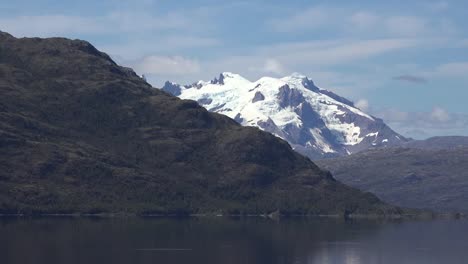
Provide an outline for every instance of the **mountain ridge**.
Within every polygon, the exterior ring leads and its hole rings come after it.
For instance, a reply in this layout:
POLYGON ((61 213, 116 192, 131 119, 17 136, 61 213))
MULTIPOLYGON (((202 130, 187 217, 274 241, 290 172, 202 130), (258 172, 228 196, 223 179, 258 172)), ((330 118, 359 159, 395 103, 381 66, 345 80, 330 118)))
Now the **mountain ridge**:
POLYGON ((130 69, 118 66, 111 58, 84 41, 59 38, 16 38, 7 34, 0 34, 0 171, 0 214, 63 214, 80 213, 93 214, 104 213, 184 215, 201 213, 232 214, 266 214, 277 211, 286 214, 336 214, 344 216, 356 214, 403 214, 403 210, 383 203, 372 194, 364 193, 340 183, 309 160, 293 151, 288 143, 256 128, 241 126, 226 116, 209 112, 194 101, 180 99, 152 87, 130 69))
MULTIPOLYGON (((348 156, 332 159, 315 161, 321 168, 331 171, 336 178, 344 183, 362 190, 372 192, 385 201, 399 206, 433 210, 443 212, 468 212, 468 206, 466 202, 468 198, 468 144, 455 147, 446 146, 432 146, 433 140, 426 142, 418 142, 416 146, 410 145, 403 147, 368 150, 348 156), (431 147, 420 147, 429 142, 431 147)), ((436 138, 437 142, 442 138, 436 138)))
POLYGON ((394 131, 380 119, 363 112, 350 101, 330 91, 319 88, 307 77, 297 73, 281 78, 264 77, 252 82, 237 74, 225 72, 209 82, 200 81, 193 84, 183 86, 168 81, 161 89, 181 98, 195 100, 205 107, 210 111, 225 114, 245 126, 254 126, 271 133, 289 142, 295 150, 313 159, 342 156, 357 152, 374 147, 384 147, 398 145, 408 140, 394 131))

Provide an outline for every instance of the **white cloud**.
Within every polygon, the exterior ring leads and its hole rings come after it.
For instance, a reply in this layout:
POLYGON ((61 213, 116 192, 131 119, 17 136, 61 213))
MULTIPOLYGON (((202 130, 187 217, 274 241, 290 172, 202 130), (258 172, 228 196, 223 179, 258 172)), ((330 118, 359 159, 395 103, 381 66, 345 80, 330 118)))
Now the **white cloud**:
POLYGON ((431 119, 437 122, 446 122, 450 120, 450 116, 448 112, 444 109, 440 107, 435 107, 432 111, 430 115, 431 119))
POLYGON ((450 113, 442 107, 436 106, 429 112, 411 112, 403 111, 392 108, 377 112, 376 115, 382 117, 386 121, 392 123, 400 123, 409 125, 413 126, 417 126, 420 124, 424 124, 425 127, 434 126, 442 126, 447 125, 447 122, 454 120, 459 120, 458 115, 450 113))
POLYGON ((465 40, 460 41, 460 46, 463 47, 468 47, 468 39, 463 39, 465 40))
POLYGON ((427 34, 428 26, 428 21, 422 18, 411 16, 397 16, 395 17, 391 17, 386 20, 386 26, 389 32, 393 34, 407 36, 414 36, 427 34))
POLYGON ((109 29, 112 30, 112 28, 117 29, 122 32, 143 32, 163 30, 186 29, 194 26, 195 21, 189 16, 183 13, 177 13, 173 12, 159 15, 155 15, 142 12, 131 12, 123 11, 125 12, 118 11, 120 12, 113 12, 103 17, 104 22, 109 23, 109 29))
MULTIPOLYGON (((464 81, 468 80, 468 61, 462 61, 458 62, 454 62, 444 63, 436 66, 424 68, 420 67, 416 67, 412 70, 407 70, 415 73, 417 77, 427 81, 435 79, 436 80, 442 80, 449 81, 453 80, 464 81)), ((457 43, 454 47, 459 47, 457 43)), ((449 87, 445 87, 450 90, 450 85, 449 87)))
POLYGON ((468 62, 454 62, 452 63, 448 63, 440 65, 436 68, 434 74, 438 76, 445 77, 468 77, 468 62))
POLYGON ((35 36, 44 37, 65 35, 86 33, 93 34, 101 33, 107 30, 105 26, 100 21, 100 19, 75 16, 53 15, 47 15, 43 16, 22 16, 10 18, 0 18, 0 25, 2 25, 2 30, 6 31, 18 37, 31 36, 35 36))
POLYGON ((169 57, 163 56, 148 56, 137 62, 133 64, 135 71, 140 74, 157 75, 181 75, 199 73, 201 69, 200 65, 197 61, 184 58, 180 56, 169 57))
MULTIPOLYGON (((406 39, 385 39, 381 40, 358 41, 354 40, 298 42, 269 45, 250 50, 248 53, 226 57, 216 57, 212 59, 203 60, 200 64, 200 74, 193 77, 190 81, 211 78, 224 71, 236 72, 248 78, 255 79, 269 74, 284 75, 293 72, 301 72, 308 75, 324 88, 338 91, 345 96, 354 97, 353 91, 367 89, 371 87, 377 87, 382 80, 377 81, 363 74, 341 74, 327 70, 329 66, 354 64, 361 60, 396 51, 402 49, 412 48, 418 44, 418 40, 406 39)), ((181 76, 173 81, 181 82, 186 80, 185 76, 181 76)))
POLYGON ((409 121, 410 113, 392 108, 391 109, 387 109, 383 111, 376 113, 377 115, 378 116, 384 119, 384 121, 393 123, 397 122, 397 123, 409 121))
POLYGON ((181 12, 173 12, 158 14, 149 13, 145 11, 127 11, 114 11, 98 16, 76 16, 57 14, 6 17, 0 18, 0 24, 3 30, 20 37, 44 37, 57 36, 76 37, 76 35, 89 34, 150 34, 156 32, 170 31, 177 30, 181 33, 196 31, 201 29, 206 30, 211 28, 210 23, 205 22, 207 18, 200 13, 187 11, 181 12))
POLYGON ((264 69, 266 72, 270 72, 278 74, 280 74, 284 73, 284 69, 282 65, 278 61, 273 59, 270 59, 266 61, 264 69))
POLYGON ((374 113, 374 115, 382 118, 392 128, 406 136, 417 138, 425 138, 429 136, 434 136, 461 135, 468 136, 468 115, 465 114, 451 113, 440 107, 434 107, 430 112, 408 112, 395 109, 386 109, 382 111, 374 113))
POLYGON ((161 40, 164 44, 169 45, 173 48, 171 49, 182 47, 212 47, 221 44, 220 40, 216 39, 217 38, 199 36, 181 35, 170 35, 168 36, 161 39, 161 40))
POLYGON ((300 31, 304 29, 316 29, 334 23, 332 18, 335 17, 334 10, 329 8, 319 7, 310 7, 299 11, 288 17, 283 17, 269 21, 269 23, 273 28, 274 30, 282 32, 291 32, 300 31))
POLYGON ((277 58, 284 62, 282 63, 295 65, 299 64, 320 65, 318 66, 342 64, 347 62, 365 59, 393 51, 413 47, 419 44, 419 40, 409 39, 377 39, 373 40, 361 40, 363 41, 346 40, 325 46, 318 48, 315 43, 304 43, 301 48, 296 43, 292 43, 290 48, 285 50, 283 45, 283 53, 278 54, 278 51, 274 46, 268 48, 267 52, 278 55, 277 58))
POLYGON ((350 18, 353 28, 353 30, 360 29, 360 30, 364 30, 372 28, 376 26, 380 19, 379 16, 378 16, 373 13, 364 11, 359 11, 361 12, 354 13, 350 18))
POLYGON ((387 36, 413 37, 426 38, 430 37, 440 39, 456 36, 459 30, 452 20, 447 18, 434 16, 430 17, 416 16, 387 16, 376 22, 373 32, 367 32, 370 34, 383 34, 387 36))
MULTIPOLYGON (((337 37, 345 37, 376 38, 383 37, 387 38, 404 37, 437 37, 454 35, 460 31, 450 18, 432 15, 431 16, 413 15, 401 15, 397 13, 385 12, 376 13, 371 10, 324 6, 312 7, 304 8, 292 14, 282 16, 266 23, 275 30, 284 33, 303 33, 316 31, 317 29, 326 30, 326 34, 334 35, 337 37)), ((421 9, 429 9, 435 11, 439 11, 448 8, 448 3, 441 1, 428 4, 423 4, 421 9)))
POLYGON ((266 73, 272 73, 277 75, 281 75, 285 73, 285 70, 283 66, 278 60, 269 58, 271 59, 269 59, 266 60, 263 66, 258 69, 259 68, 254 67, 250 67, 251 70, 254 71, 258 71, 266 73))
POLYGON ((449 3, 446 1, 439 1, 435 2, 427 3, 426 5, 429 10, 435 12, 439 12, 447 10, 449 7, 449 3))
POLYGON ((221 45, 221 41, 217 39, 208 37, 187 35, 184 36, 180 35, 171 35, 167 36, 159 36, 158 41, 148 41, 144 39, 134 39, 127 43, 123 44, 112 44, 100 45, 99 49, 113 56, 119 56, 123 58, 123 61, 146 56, 146 55, 155 53, 159 54, 176 53, 188 49, 192 50, 215 47, 221 45))
POLYGON ((362 99, 358 100, 355 104, 355 106, 364 112, 367 112, 369 109, 369 104, 368 100, 365 99, 362 99))

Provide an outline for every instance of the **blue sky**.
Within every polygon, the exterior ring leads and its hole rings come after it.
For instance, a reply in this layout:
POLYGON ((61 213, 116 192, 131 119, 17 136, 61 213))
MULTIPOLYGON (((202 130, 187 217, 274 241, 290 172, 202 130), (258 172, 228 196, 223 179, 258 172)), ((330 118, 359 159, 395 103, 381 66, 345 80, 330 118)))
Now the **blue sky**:
POLYGON ((225 1, 202 0, 182 1, 148 0, 126 1, 109 0, 97 1, 33 1, 17 0, 0 3, 0 29, 18 37, 27 36, 51 37, 56 36, 85 39, 111 55, 119 63, 134 68, 139 74, 145 74, 154 86, 160 86, 166 80, 182 83, 191 83, 200 79, 208 80, 224 71, 235 72, 253 80, 265 75, 277 77, 299 72, 309 76, 317 85, 354 100, 358 106, 383 119, 399 132, 407 136, 422 138, 438 135, 468 135, 468 28, 465 21, 468 14, 468 4, 466 0, 427 1, 305 1, 301 0, 279 1, 275 0, 225 1))

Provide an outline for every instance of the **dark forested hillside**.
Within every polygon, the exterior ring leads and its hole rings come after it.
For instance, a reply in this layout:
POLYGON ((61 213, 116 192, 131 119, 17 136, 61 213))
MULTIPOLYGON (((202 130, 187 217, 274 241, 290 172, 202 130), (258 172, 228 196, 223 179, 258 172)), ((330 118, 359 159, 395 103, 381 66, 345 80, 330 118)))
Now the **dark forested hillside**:
POLYGON ((0 213, 118 213, 141 214, 234 213, 269 213, 279 210, 284 213, 337 214, 368 213, 401 213, 399 209, 382 203, 374 195, 361 192, 341 184, 306 158, 294 152, 286 142, 255 128, 244 128, 229 118, 208 112, 195 102, 182 100, 153 88, 131 70, 117 65, 106 55, 85 41, 56 38, 47 39, 31 38, 17 39, 6 33, 0 33, 0 213))

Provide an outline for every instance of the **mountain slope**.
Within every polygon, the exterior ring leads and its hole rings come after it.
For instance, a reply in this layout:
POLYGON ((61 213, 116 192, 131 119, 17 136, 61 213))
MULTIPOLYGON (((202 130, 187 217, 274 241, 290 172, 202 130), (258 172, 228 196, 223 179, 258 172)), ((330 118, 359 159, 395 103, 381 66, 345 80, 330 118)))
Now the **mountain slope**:
POLYGON ((383 147, 397 145, 407 141, 406 139, 392 130, 381 120, 365 113, 355 107, 353 103, 329 91, 316 87, 313 82, 304 76, 296 74, 280 79, 265 77, 255 82, 251 82, 239 75, 231 73, 224 73, 210 82, 201 81, 189 86, 181 86, 175 83, 167 82, 162 89, 183 99, 196 100, 210 111, 220 113, 228 116, 245 126, 254 126, 271 133, 289 142, 295 150, 313 159, 341 156, 361 151, 373 147, 383 147))
POLYGON ((433 137, 428 139, 422 140, 414 140, 404 143, 401 147, 414 148, 432 150, 454 149, 464 147, 468 147, 468 137, 462 136, 442 136, 438 137, 433 137))
POLYGON ((409 148, 398 148, 376 149, 355 154, 350 156, 334 159, 317 161, 321 168, 331 171, 336 178, 345 183, 365 191, 372 192, 385 201, 404 207, 419 208, 426 208, 439 211, 459 211, 468 212, 468 147, 459 147, 457 148, 435 149, 409 148))
POLYGON ((384 204, 371 194, 366 194, 341 184, 306 158, 294 152, 286 142, 255 128, 245 128, 225 116, 210 113, 193 101, 185 101, 153 88, 129 69, 117 66, 106 54, 100 52, 87 42, 57 38, 46 39, 32 38, 17 39, 5 33, 0 34, 0 213, 88 213, 117 212, 143 214, 153 213, 174 214, 221 212, 238 213, 267 213, 279 210, 285 213, 306 213, 310 214, 329 213, 400 213, 399 209, 384 204))

